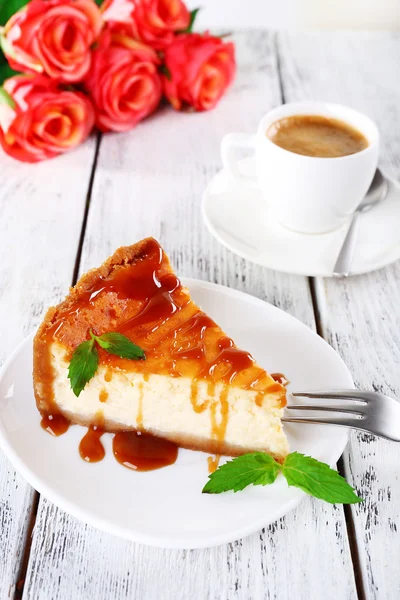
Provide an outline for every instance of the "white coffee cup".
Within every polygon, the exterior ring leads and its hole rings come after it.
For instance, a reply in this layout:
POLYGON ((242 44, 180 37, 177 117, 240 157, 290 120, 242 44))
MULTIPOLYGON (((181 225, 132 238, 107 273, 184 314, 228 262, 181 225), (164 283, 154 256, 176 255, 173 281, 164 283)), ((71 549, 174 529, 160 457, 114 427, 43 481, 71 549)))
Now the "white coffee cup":
POLYGON ((368 190, 377 166, 379 149, 379 132, 373 121, 361 113, 345 106, 322 102, 300 102, 286 104, 272 110, 263 117, 255 135, 232 133, 225 136, 222 141, 221 152, 224 167, 234 181, 247 186, 260 188, 273 215, 283 226, 302 233, 323 233, 340 227, 354 211, 368 190), (319 115, 344 121, 362 133, 369 143, 366 149, 351 155, 332 158, 311 157, 293 153, 274 144, 267 136, 267 131, 271 124, 284 117, 310 114, 319 115), (237 149, 249 148, 255 152, 256 176, 245 175, 240 170, 235 154, 237 149))

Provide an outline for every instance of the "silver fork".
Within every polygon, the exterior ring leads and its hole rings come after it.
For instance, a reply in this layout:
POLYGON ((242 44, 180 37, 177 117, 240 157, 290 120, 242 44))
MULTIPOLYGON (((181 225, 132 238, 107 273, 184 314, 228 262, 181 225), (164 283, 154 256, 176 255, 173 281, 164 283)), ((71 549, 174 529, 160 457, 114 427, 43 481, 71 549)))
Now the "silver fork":
POLYGON ((326 424, 344 426, 365 431, 390 440, 400 442, 400 402, 386 395, 376 392, 350 389, 346 390, 299 392, 290 394, 297 398, 306 398, 311 401, 307 404, 287 404, 282 421, 288 422, 326 424))

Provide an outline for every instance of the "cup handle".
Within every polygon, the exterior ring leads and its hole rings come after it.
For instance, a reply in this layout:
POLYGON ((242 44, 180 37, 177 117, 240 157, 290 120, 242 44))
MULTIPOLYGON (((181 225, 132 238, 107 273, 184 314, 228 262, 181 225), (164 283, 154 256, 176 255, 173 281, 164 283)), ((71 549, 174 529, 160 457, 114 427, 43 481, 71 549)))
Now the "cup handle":
POLYGON ((244 174, 240 170, 235 155, 235 149, 245 149, 247 148, 255 151, 256 141, 256 136, 242 133, 231 133, 224 136, 221 143, 221 155, 224 168, 230 175, 237 182, 248 187, 258 187, 256 176, 244 174))

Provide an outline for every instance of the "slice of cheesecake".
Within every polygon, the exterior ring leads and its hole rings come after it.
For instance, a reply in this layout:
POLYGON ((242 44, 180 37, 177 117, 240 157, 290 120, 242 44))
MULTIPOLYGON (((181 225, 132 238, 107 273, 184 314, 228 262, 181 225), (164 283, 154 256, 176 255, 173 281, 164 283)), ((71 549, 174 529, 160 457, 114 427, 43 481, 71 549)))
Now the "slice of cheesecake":
POLYGON ((233 456, 252 451, 266 451, 281 461, 289 450, 281 422, 282 411, 286 403, 286 389, 259 366, 248 352, 239 349, 220 327, 197 306, 173 272, 167 257, 158 243, 150 237, 132 246, 120 248, 101 266, 83 275, 66 299, 56 307, 50 308, 34 339, 34 388, 38 409, 44 415, 62 415, 72 422, 88 426, 97 425, 110 432, 129 430, 143 431, 172 441, 183 447, 233 456), (100 349, 98 370, 77 398, 72 391, 68 377, 68 368, 73 352, 79 344, 90 338, 90 330, 97 335, 112 332, 122 333, 145 351, 146 359, 137 361, 124 359, 100 349))

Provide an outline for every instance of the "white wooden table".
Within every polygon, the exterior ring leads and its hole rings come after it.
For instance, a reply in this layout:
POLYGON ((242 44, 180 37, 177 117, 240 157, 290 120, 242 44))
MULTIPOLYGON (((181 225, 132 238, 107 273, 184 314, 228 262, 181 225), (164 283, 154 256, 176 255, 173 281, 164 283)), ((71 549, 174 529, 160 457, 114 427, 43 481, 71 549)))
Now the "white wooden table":
MULTIPOLYGON (((153 234, 163 244, 179 274, 225 284, 276 304, 319 332, 343 356, 358 386, 400 395, 400 262, 378 272, 345 280, 315 280, 266 270, 238 258, 220 246, 205 229, 200 214, 200 198, 205 185, 220 167, 219 141, 227 131, 253 131, 262 114, 283 101, 318 99, 342 102, 368 113, 379 124, 383 141, 380 164, 392 176, 400 178, 400 35, 385 33, 290 34, 254 31, 235 34, 239 67, 234 87, 213 113, 177 114, 167 108, 129 133, 93 138, 76 152, 47 163, 26 167, 0 155, 0 241, 1 361, 40 321, 47 306, 60 300, 82 272, 104 260, 117 247, 153 234)), ((17 474, 4 456, 0 455, 0 600, 19 598, 26 600, 143 600, 229 599, 328 600, 366 599, 394 600, 400 599, 400 446, 362 434, 354 434, 338 468, 366 501, 351 508, 306 499, 298 509, 259 533, 226 546, 200 551, 166 551, 129 543, 82 524, 41 497, 17 474)))

